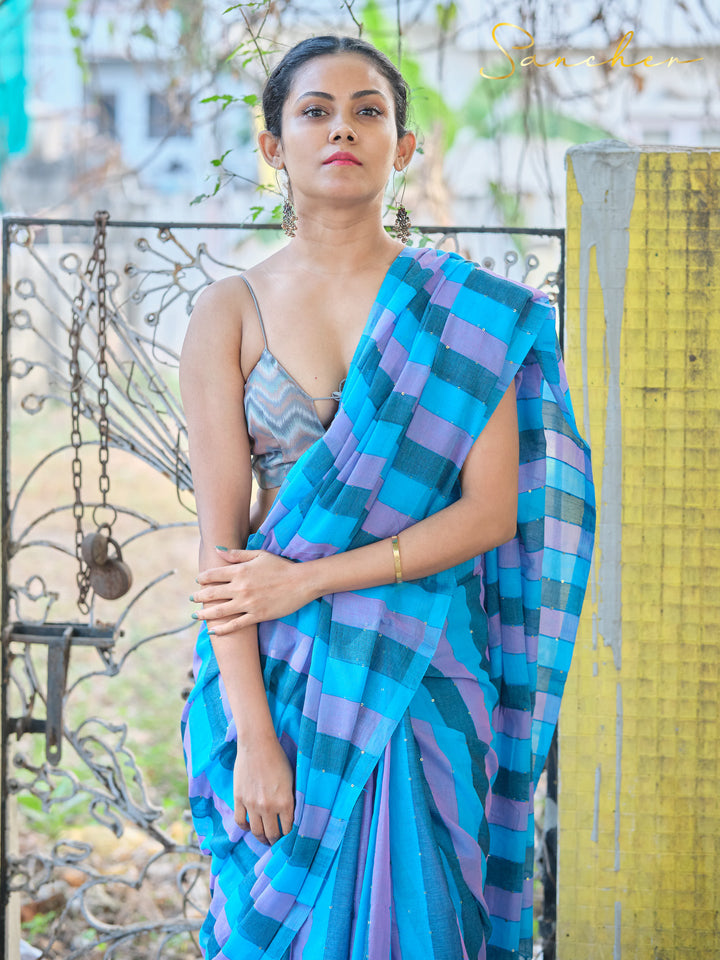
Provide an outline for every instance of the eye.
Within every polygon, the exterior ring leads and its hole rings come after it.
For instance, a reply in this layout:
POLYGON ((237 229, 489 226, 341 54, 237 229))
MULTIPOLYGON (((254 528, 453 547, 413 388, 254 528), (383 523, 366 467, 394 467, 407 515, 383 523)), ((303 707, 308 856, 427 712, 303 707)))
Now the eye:
POLYGON ((303 111, 303 115, 310 117, 316 117, 320 116, 326 112, 322 107, 318 106, 308 106, 303 111))
POLYGON ((372 116, 377 116, 382 115, 382 110, 374 105, 369 105, 361 108, 358 112, 362 114, 368 112, 372 116))

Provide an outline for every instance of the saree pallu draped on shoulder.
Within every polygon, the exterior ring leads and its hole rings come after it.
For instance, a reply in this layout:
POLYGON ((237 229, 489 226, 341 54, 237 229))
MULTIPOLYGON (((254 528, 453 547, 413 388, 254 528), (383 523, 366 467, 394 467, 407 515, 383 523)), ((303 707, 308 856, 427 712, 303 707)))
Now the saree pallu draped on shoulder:
POLYGON ((510 542, 467 563, 422 580, 327 596, 284 618, 258 625, 263 672, 275 729, 295 769, 296 806, 293 830, 269 848, 234 824, 232 783, 236 732, 206 629, 199 636, 195 661, 196 681, 182 720, 193 817, 203 850, 211 854, 212 905, 201 934, 206 957, 230 960, 391 960, 532 957, 533 792, 554 730, 589 570, 594 528, 594 504, 589 451, 577 432, 556 339, 553 309, 538 291, 487 272, 455 254, 406 247, 389 268, 354 357, 337 414, 326 434, 294 466, 251 545, 301 561, 353 549, 401 531, 459 499, 461 464, 507 388, 514 380, 520 433, 520 474, 517 534, 510 542))

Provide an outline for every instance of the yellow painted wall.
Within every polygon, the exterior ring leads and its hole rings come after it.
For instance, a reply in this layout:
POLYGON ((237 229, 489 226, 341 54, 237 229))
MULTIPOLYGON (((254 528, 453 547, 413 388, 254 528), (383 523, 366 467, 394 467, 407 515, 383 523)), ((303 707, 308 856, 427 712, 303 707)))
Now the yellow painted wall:
POLYGON ((596 155, 590 178, 588 146, 567 155, 567 364, 577 419, 589 429, 597 491, 599 540, 560 723, 558 958, 566 960, 718 960, 720 950, 720 150, 644 149, 635 152, 636 170, 626 168, 621 189, 631 180, 629 229, 604 204, 613 203, 613 190, 602 196, 607 182, 619 188, 610 165, 627 160, 627 152, 606 146, 596 155), (619 332, 619 354, 612 356, 612 331, 619 332), (614 620, 608 599, 619 585, 614 620), (620 509, 607 498, 619 491, 620 509), (584 197, 577 184, 582 163, 584 197), (624 258, 622 237, 630 241, 624 258))

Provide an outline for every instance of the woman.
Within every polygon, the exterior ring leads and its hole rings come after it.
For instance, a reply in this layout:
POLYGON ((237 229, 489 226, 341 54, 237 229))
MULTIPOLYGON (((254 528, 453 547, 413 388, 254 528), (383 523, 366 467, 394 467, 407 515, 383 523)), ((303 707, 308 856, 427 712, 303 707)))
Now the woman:
POLYGON ((268 164, 287 173, 297 224, 292 242, 242 276, 216 282, 197 300, 183 349, 181 373, 201 537, 199 586, 191 599, 202 604, 193 689, 182 721, 192 809, 202 848, 212 855, 212 904, 201 935, 207 957, 316 960, 531 956, 532 794, 552 734, 587 576, 594 519, 588 450, 576 432, 555 337, 553 311, 538 292, 483 271, 457 255, 405 246, 387 235, 380 220, 389 173, 408 166, 416 139, 406 128, 406 84, 388 59, 360 40, 322 36, 292 48, 270 77, 262 100, 267 126, 258 143, 268 164), (251 462, 261 490, 251 508, 251 462))

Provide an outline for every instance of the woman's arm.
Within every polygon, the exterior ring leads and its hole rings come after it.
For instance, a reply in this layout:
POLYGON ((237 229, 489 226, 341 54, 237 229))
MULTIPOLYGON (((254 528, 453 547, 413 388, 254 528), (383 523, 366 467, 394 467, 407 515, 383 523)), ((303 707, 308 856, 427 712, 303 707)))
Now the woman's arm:
MULTIPOLYGON (((243 405, 244 383, 240 367, 241 328, 238 281, 232 279, 215 282, 200 295, 192 314, 180 358, 180 387, 187 420, 190 456, 200 532, 199 573, 219 563, 214 544, 228 542, 245 543, 248 535, 251 491, 250 451, 243 405)), ((261 673, 255 624, 239 625, 230 621, 218 621, 227 627, 222 637, 213 637, 213 646, 237 729, 238 751, 235 818, 241 826, 247 826, 246 815, 253 833, 272 842, 279 836, 276 817, 280 816, 284 833, 291 829, 293 808, 292 771, 278 742, 271 719, 261 673)))
MULTIPOLYGON (((516 531, 517 516, 519 444, 515 389, 511 385, 468 454, 461 472, 461 496, 459 500, 433 515, 405 529, 399 536, 403 580, 412 580, 433 574, 467 560, 510 539, 516 531)), ((331 593, 367 588, 393 582, 395 578, 394 557, 390 538, 357 549, 302 563, 294 563, 263 551, 233 550, 216 554, 237 562, 205 572, 197 579, 203 587, 194 594, 194 599, 207 604, 201 614, 218 637, 228 629, 219 619, 226 616, 228 625, 248 624, 289 614, 314 598, 331 593), (225 599, 232 592, 232 600, 225 599)))

